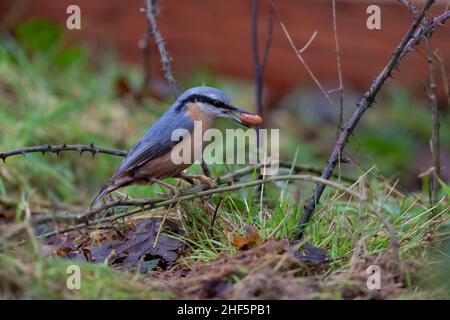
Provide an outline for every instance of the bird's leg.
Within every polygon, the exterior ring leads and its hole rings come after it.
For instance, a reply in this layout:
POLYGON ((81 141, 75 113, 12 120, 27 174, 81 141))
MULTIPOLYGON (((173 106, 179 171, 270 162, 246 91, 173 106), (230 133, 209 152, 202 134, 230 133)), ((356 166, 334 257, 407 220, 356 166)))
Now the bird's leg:
POLYGON ((156 183, 161 185, 166 188, 170 190, 171 193, 175 196, 179 196, 179 192, 177 188, 170 184, 166 183, 163 181, 155 178, 151 178, 150 181, 152 183, 156 183))
POLYGON ((199 181, 203 184, 207 184, 210 188, 215 188, 217 187, 217 183, 215 179, 207 177, 206 175, 199 175, 183 173, 180 173, 180 177, 181 177, 184 179, 195 179, 199 181))
POLYGON ((195 185, 194 181, 191 179, 180 176, 180 178, 184 180, 191 185, 195 185))

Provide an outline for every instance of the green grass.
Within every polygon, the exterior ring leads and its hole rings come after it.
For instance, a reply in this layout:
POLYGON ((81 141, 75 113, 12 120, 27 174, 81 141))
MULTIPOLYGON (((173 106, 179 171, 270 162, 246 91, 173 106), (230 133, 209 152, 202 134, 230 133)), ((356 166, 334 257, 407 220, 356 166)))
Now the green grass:
POLYGON ((34 254, 31 250, 27 252, 25 260, 12 255, 0 254, 0 278, 2 282, 2 289, 0 293, 0 297, 5 298, 46 299, 167 299, 173 297, 172 293, 163 289, 161 285, 135 275, 114 270, 105 265, 70 261, 66 259, 47 257, 34 254), (68 267, 76 264, 80 269, 80 289, 73 289, 67 285, 67 278, 73 274, 68 267))

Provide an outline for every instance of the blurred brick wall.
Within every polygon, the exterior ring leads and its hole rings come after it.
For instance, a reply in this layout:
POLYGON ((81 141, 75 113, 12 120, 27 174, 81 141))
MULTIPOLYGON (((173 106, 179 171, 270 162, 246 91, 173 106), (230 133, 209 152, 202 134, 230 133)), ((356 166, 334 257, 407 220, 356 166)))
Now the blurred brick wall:
MULTIPOLYGON (((253 77, 251 46, 251 0, 160 0, 161 12, 159 19, 160 28, 167 41, 168 49, 173 59, 173 66, 178 77, 195 68, 203 67, 221 74, 249 78, 253 77)), ((386 63, 395 47, 411 23, 411 14, 395 1, 359 1, 337 0, 337 19, 342 57, 343 74, 347 86, 360 90, 366 89, 372 80, 386 63), (371 31, 366 28, 366 9, 369 4, 379 4, 382 10, 382 29, 371 31)), ((78 4, 82 12, 82 31, 66 31, 73 37, 87 39, 93 43, 104 45, 113 43, 118 47, 120 56, 127 62, 139 63, 142 56, 136 45, 147 26, 146 18, 139 10, 144 0, 106 0, 102 1, 82 0, 0 0, 0 17, 9 12, 6 23, 11 24, 29 17, 47 17, 65 26, 67 5, 78 4)), ((296 44, 300 49, 306 43, 314 31, 318 31, 317 37, 304 54, 305 59, 319 79, 329 88, 337 87, 337 75, 330 1, 277 0, 276 4, 283 19, 296 44)), ((266 72, 266 82, 274 97, 279 97, 298 85, 311 85, 311 79, 292 51, 276 19, 274 37, 268 68, 266 72)), ((428 78, 426 61, 418 54, 411 54, 403 63, 401 73, 396 74, 396 79, 422 96, 424 83, 428 78)), ((450 62, 450 30, 443 28, 433 37, 433 45, 445 53, 446 62, 450 62)), ((267 0, 260 0, 260 37, 263 44, 266 27, 267 0)), ((153 58, 153 70, 160 72, 159 59, 153 58)), ((434 13, 442 12, 444 4, 437 4, 434 13)), ((154 46, 151 51, 156 54, 154 46)))

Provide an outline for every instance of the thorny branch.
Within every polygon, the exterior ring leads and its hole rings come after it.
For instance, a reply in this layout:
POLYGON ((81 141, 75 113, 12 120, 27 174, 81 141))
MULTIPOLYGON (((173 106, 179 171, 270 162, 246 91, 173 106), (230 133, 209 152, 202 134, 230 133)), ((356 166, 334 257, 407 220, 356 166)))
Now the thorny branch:
MULTIPOLYGON (((127 151, 118 149, 99 147, 93 144, 88 145, 76 144, 48 145, 27 147, 5 152, 0 152, 0 159, 5 161, 9 157, 20 155, 24 156, 28 153, 35 153, 39 152, 43 154, 48 152, 57 154, 68 151, 76 151, 80 153, 89 152, 94 155, 100 153, 124 157, 127 155, 127 151)), ((317 174, 321 173, 320 169, 311 166, 295 164, 294 168, 295 172, 305 172, 317 174)), ((259 165, 250 166, 231 173, 228 175, 232 175, 236 173, 241 174, 241 171, 246 174, 254 171, 251 170, 258 169, 265 164, 257 164, 259 165)), ((279 166, 283 168, 292 168, 292 163, 283 161, 279 161, 279 166)), ((341 177, 345 181, 352 182, 354 179, 347 177, 341 177)))
MULTIPOLYGON (((421 11, 415 18, 411 26, 397 47, 391 59, 374 81, 367 92, 363 96, 349 119, 344 126, 343 129, 336 142, 326 167, 322 171, 321 177, 326 180, 330 178, 337 164, 345 146, 365 111, 372 106, 379 91, 388 78, 391 77, 395 69, 399 67, 401 59, 411 51, 424 37, 429 36, 436 28, 444 23, 450 16, 450 11, 447 11, 441 15, 436 17, 430 21, 424 22, 425 15, 435 0, 428 0, 421 11)), ((316 187, 313 195, 304 205, 305 210, 299 223, 295 237, 298 240, 302 238, 305 227, 322 195, 325 188, 324 184, 319 183, 316 187)))
POLYGON ((398 0, 398 1, 406 6, 414 16, 418 16, 420 14, 420 10, 409 0, 398 0))
POLYGON ((71 151, 76 151, 80 153, 80 156, 84 152, 90 152, 94 157, 96 153, 100 153, 125 157, 128 151, 101 147, 98 147, 92 143, 90 145, 76 144, 49 145, 48 144, 40 146, 27 147, 14 150, 6 152, 0 152, 0 158, 5 162, 8 157, 19 155, 24 155, 24 156, 28 153, 34 153, 39 152, 43 154, 47 153, 53 153, 59 155, 60 152, 71 151))

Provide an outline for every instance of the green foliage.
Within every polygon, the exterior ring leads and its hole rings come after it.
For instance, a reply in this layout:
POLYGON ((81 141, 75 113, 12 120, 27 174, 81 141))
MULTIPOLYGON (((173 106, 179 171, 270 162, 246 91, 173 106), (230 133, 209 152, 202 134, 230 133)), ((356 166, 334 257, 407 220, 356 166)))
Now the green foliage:
POLYGON ((447 184, 439 178, 438 179, 438 180, 444 194, 448 197, 450 197, 450 185, 447 184))
MULTIPOLYGON (((89 144, 93 142, 99 145, 128 149, 153 121, 150 113, 143 107, 132 112, 116 100, 115 83, 118 74, 126 72, 106 55, 98 67, 94 68, 87 59, 87 49, 79 45, 64 46, 64 39, 58 27, 50 22, 42 20, 31 20, 22 24, 17 30, 18 42, 9 37, 0 38, 0 88, 5 88, 6 96, 0 100, 0 150, 9 150, 26 146, 47 144, 76 143, 89 144)), ((58 200, 66 202, 86 202, 107 179, 121 159, 98 154, 94 160, 90 159, 90 155, 84 154, 81 158, 74 152, 61 154, 57 159, 54 155, 31 154, 24 157, 9 158, 5 167, 11 179, 7 184, 0 178, 0 192, 6 194, 27 193, 32 189, 36 190, 35 197, 58 200)))
POLYGON ((358 141, 371 156, 372 161, 375 163, 383 163, 383 170, 390 172, 397 172, 406 166, 410 164, 411 159, 414 155, 413 152, 414 138, 403 131, 390 128, 387 130, 383 130, 380 132, 374 128, 365 132, 358 136, 358 141))
POLYGON ((68 267, 75 263, 70 260, 39 255, 28 252, 26 256, 30 261, 19 260, 14 255, 8 254, 0 255, 0 264, 2 287, 3 298, 9 298, 24 297, 28 299, 141 299, 166 299, 172 296, 171 292, 166 292, 155 283, 141 278, 137 278, 132 274, 116 271, 103 264, 95 264, 77 261, 76 265, 80 268, 81 289, 67 289, 66 282, 71 273, 67 273, 68 267), (19 291, 27 287, 27 292, 19 291))
POLYGON ((41 19, 33 19, 27 21, 23 23, 18 27, 16 31, 16 35, 19 41, 23 44, 24 48, 33 52, 43 52, 51 50, 55 48, 60 42, 62 38, 63 34, 62 29, 55 24, 47 20, 41 19))

